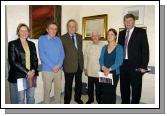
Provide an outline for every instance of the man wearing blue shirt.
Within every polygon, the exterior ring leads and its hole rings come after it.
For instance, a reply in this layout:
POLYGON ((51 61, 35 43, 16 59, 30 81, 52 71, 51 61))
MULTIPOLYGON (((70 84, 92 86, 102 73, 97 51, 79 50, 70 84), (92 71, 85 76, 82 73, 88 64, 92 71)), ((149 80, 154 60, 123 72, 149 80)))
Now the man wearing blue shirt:
POLYGON ((61 78, 62 70, 61 72, 63 62, 64 60, 64 49, 62 45, 62 43, 59 37, 57 36, 56 35, 57 31, 57 27, 56 23, 49 23, 46 30, 48 33, 48 34, 40 36, 39 39, 38 44, 39 56, 41 61, 42 67, 43 86, 44 88, 44 103, 48 104, 49 102, 50 104, 50 94, 52 86, 52 82, 54 81, 54 93, 55 103, 61 103, 61 78))

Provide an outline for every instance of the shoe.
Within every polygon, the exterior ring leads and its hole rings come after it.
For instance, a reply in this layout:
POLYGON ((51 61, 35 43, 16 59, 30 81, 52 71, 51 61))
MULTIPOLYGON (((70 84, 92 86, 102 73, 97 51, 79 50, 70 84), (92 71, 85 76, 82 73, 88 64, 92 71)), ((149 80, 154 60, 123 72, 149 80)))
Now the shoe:
POLYGON ((75 100, 75 102, 77 102, 79 104, 83 104, 83 101, 81 100, 75 100))
POLYGON ((86 104, 90 104, 94 102, 93 101, 89 101, 89 99, 86 103, 86 104))
POLYGON ((96 102, 99 104, 103 104, 101 100, 100 102, 96 102))
POLYGON ((64 101, 64 104, 70 104, 70 102, 64 101))

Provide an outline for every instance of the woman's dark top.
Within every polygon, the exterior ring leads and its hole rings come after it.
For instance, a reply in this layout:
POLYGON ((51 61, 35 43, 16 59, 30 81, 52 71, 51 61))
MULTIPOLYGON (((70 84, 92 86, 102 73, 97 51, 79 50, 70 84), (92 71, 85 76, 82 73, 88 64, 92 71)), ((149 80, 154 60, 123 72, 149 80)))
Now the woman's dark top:
MULTIPOLYGON (((25 78, 29 70, 26 68, 25 59, 25 52, 20 39, 18 39, 13 41, 12 41, 8 43, 8 59, 10 68, 9 69, 9 74, 8 81, 12 83, 16 83, 18 78, 25 78)), ((34 69, 35 70, 35 74, 37 77, 38 73, 38 60, 36 50, 35 44, 32 42, 28 40, 27 40, 30 52, 30 70, 34 69)))
POLYGON ((123 49, 121 45, 117 44, 117 45, 111 53, 108 53, 107 49, 108 47, 108 45, 104 45, 101 51, 101 56, 100 54, 99 62, 101 67, 104 66, 108 68, 111 68, 114 73, 115 71, 116 75, 119 75, 120 73, 120 69, 119 69, 123 62, 123 49))
MULTIPOLYGON (((116 52, 116 48, 114 48, 112 52, 108 53, 108 51, 106 48, 104 55, 104 65, 106 68, 110 68, 115 62, 116 52)), ((115 75, 116 75, 116 71, 115 70, 110 72, 113 73, 115 75)))

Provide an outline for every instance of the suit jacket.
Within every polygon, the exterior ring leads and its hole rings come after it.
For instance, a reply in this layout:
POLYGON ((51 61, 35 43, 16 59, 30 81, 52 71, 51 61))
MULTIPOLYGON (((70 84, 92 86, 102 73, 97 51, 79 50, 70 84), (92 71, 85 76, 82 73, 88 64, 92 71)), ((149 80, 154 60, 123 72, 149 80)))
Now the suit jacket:
MULTIPOLYGON (((148 42, 147 35, 145 30, 137 27, 135 27, 133 31, 130 39, 128 45, 128 61, 129 61, 132 68, 140 68, 147 69, 148 64, 149 60, 149 47, 148 42)), ((124 47, 125 40, 126 30, 124 30, 119 33, 118 42, 120 44, 124 47)))
MULTIPOLYGON (((12 83, 16 83, 18 78, 25 78, 27 74, 28 70, 29 71, 26 67, 25 62, 25 52, 20 40, 21 39, 19 39, 9 42, 8 47, 8 57, 9 65, 10 65, 8 81, 12 83)), ((36 74, 37 76, 38 74, 38 69, 37 71, 38 65, 38 59, 37 57, 35 44, 32 42, 27 40, 29 46, 30 52, 30 70, 34 69, 36 74)))
POLYGON ((77 72, 78 66, 79 66, 82 71, 83 69, 83 59, 82 44, 82 37, 81 35, 76 33, 77 47, 79 48, 76 48, 69 34, 70 33, 65 33, 67 34, 64 34, 61 38, 64 49, 65 55, 64 63, 63 64, 63 68, 64 72, 72 73, 77 72))

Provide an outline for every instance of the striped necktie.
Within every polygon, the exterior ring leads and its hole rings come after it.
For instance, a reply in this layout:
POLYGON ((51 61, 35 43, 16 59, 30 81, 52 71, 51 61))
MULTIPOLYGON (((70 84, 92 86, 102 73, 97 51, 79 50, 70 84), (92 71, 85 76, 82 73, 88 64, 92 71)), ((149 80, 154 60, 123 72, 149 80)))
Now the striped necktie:
POLYGON ((131 31, 127 30, 127 35, 126 33, 125 39, 124 52, 124 58, 125 58, 127 53, 126 52, 126 48, 128 52, 128 44, 129 32, 131 31))
POLYGON ((75 44, 74 35, 72 35, 71 38, 74 44, 75 44))

